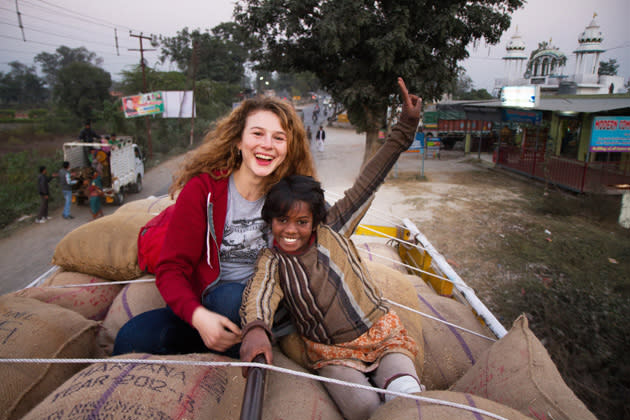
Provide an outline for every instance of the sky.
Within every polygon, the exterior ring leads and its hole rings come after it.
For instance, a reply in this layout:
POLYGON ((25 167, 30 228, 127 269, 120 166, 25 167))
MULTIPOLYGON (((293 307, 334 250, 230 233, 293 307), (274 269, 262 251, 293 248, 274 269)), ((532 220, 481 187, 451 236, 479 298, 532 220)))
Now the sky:
MULTIPOLYGON (((105 1, 83 0, 17 0, 23 29, 19 26, 15 0, 0 0, 0 71, 5 72, 9 70, 8 62, 17 61, 27 65, 34 65, 33 57, 42 51, 52 53, 61 45, 75 48, 83 46, 103 59, 103 68, 110 72, 114 79, 120 79, 119 72, 140 62, 140 51, 129 51, 140 48, 140 40, 129 35, 153 35, 172 36, 185 27, 205 30, 232 19, 234 0, 111 0, 105 1)), ((575 50, 578 46, 578 37, 591 21, 595 12, 604 39, 602 45, 607 50, 602 56, 602 60, 616 59, 619 66, 618 75, 630 80, 630 27, 628 23, 630 0, 530 0, 513 14, 511 26, 503 35, 499 43, 491 46, 482 41, 469 47, 470 58, 460 63, 466 70, 476 89, 484 88, 492 92, 494 78, 502 78, 504 66, 501 58, 506 52, 505 47, 517 28, 527 46, 525 52, 529 55, 539 42, 550 41, 568 57, 565 74, 572 74, 575 66, 575 50)), ((159 51, 145 51, 145 57, 151 66, 163 71, 176 70, 173 64, 159 64, 159 51)), ((142 41, 145 49, 152 48, 148 41, 142 41)))

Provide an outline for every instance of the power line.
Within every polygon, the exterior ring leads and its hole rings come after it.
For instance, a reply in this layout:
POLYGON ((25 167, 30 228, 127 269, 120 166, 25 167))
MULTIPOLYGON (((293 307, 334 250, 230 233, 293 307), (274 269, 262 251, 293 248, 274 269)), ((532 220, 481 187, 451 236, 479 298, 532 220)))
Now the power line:
POLYGON ((39 0, 40 2, 51 6, 57 8, 64 10, 66 10, 79 16, 86 17, 95 20, 99 20, 102 22, 104 22, 112 27, 121 27, 130 30, 132 30, 132 28, 127 27, 103 20, 104 19, 96 18, 92 17, 75 11, 55 4, 50 3, 44 0, 39 0))
MULTIPOLYGON (((51 35, 56 37, 69 39, 76 40, 76 36, 64 35, 43 30, 28 26, 24 28, 30 31, 51 35)), ((100 41, 90 40, 85 40, 85 39, 81 41, 83 41, 110 47, 113 44, 109 43, 105 43, 100 41)), ((0 24, 8 25, 9 26, 18 27, 18 25, 1 21, 0 20, 0 24)))

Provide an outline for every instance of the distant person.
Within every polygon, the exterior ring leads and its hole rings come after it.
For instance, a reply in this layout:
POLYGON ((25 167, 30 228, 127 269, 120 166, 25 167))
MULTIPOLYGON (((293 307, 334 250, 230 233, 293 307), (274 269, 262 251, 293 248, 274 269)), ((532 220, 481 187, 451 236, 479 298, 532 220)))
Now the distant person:
POLYGON ((309 145, 312 141, 312 133, 311 126, 307 126, 306 135, 307 139, 309 143, 309 145))
POLYGON ((38 178, 38 190, 40 197, 41 201, 40 208, 38 215, 36 218, 35 223, 44 223, 52 218, 48 216, 49 188, 49 183, 53 178, 57 174, 53 174, 52 176, 47 175, 47 170, 45 166, 39 166, 39 172, 40 174, 38 178))
POLYGON ((70 172, 69 171, 70 164, 68 161, 64 161, 61 169, 58 173, 59 180, 64 200, 64 207, 62 215, 64 219, 74 219, 70 212, 72 197, 72 186, 77 184, 78 180, 73 180, 70 172))
POLYGON ((98 142, 100 143, 100 136, 92 129, 90 119, 85 122, 84 128, 80 131, 79 136, 79 140, 85 143, 89 143, 98 142))
POLYGON ((90 209, 94 220, 103 216, 102 203, 102 199, 103 193, 102 188, 103 188, 100 174, 96 170, 92 174, 92 178, 89 182, 88 192, 90 209))
POLYGON ((326 136, 325 129, 324 131, 323 126, 320 125, 318 130, 316 134, 316 138, 317 148, 319 152, 323 152, 324 150, 324 144, 326 136))
MULTIPOLYGON (((91 121, 86 119, 84 127, 80 132, 78 137, 82 142, 87 143, 100 143, 100 137, 91 127, 91 121)), ((87 147, 87 145, 84 149, 84 157, 87 162, 91 162, 90 160, 92 147, 87 147)))
POLYGON ((111 148, 118 148, 121 144, 120 140, 117 139, 117 137, 116 133, 111 133, 109 138, 108 141, 109 145, 113 147, 111 148))

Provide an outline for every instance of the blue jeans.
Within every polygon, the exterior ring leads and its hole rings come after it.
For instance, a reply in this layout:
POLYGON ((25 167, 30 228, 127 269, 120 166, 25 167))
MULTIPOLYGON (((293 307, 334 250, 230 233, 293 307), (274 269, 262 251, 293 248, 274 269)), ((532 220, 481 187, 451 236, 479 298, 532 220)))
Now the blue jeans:
POLYGON ((63 217, 67 217, 70 216, 70 212, 72 197, 72 191, 70 190, 63 190, 62 193, 64 198, 64 202, 63 217))
MULTIPOLYGON (((140 314, 129 320, 119 331, 115 341, 113 355, 117 355, 134 352, 157 354, 181 354, 209 352, 197 330, 179 317, 169 308, 165 307, 140 314)), ((225 316, 240 327, 239 309, 241 305, 242 295, 245 285, 234 283, 227 283, 219 286, 206 295, 202 301, 204 307, 214 312, 225 316)), ((239 359, 240 343, 220 354, 239 359)))

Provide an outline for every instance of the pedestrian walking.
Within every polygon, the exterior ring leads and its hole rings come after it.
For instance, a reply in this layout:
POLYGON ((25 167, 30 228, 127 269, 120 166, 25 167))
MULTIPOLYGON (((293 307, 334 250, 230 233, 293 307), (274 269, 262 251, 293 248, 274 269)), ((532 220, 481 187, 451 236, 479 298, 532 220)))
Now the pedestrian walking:
POLYGON ((320 125, 318 130, 316 134, 316 138, 317 148, 319 152, 323 152, 324 150, 324 143, 326 135, 325 130, 324 130, 322 125, 320 125))
POLYGON ((64 219, 73 219, 74 217, 70 214, 70 210, 72 198, 72 186, 76 184, 78 181, 72 179, 71 174, 68 169, 69 169, 70 164, 68 161, 64 161, 61 169, 58 174, 60 184, 64 200, 64 207, 62 215, 64 219))
POLYGON ((306 134, 307 139, 309 144, 310 145, 312 141, 312 133, 311 126, 309 125, 307 125, 306 134))
POLYGON ((47 175, 47 168, 44 166, 39 166, 39 172, 40 174, 38 178, 38 190, 40 197, 41 203, 39 212, 36 218, 35 223, 44 223, 52 218, 48 216, 49 187, 49 183, 53 178, 54 174, 51 176, 47 175))

